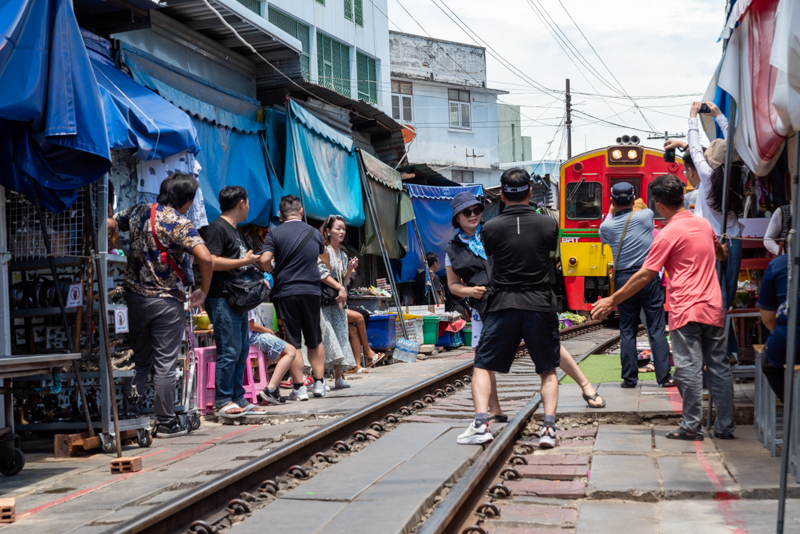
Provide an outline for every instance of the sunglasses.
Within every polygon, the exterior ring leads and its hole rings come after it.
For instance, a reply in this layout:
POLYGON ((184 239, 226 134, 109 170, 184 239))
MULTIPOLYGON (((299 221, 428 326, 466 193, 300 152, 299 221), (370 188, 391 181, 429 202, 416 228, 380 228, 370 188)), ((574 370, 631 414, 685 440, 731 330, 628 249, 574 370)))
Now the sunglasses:
POLYGON ((485 208, 481 205, 476 205, 475 207, 463 209, 460 213, 466 217, 469 217, 473 215, 481 215, 485 208))

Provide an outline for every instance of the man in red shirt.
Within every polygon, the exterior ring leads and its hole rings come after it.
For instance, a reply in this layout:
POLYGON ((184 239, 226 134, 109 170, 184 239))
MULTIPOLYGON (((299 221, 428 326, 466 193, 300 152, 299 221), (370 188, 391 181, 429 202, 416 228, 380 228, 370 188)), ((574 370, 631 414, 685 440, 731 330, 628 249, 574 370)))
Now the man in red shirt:
POLYGON ((733 419, 733 391, 730 364, 726 356, 726 341, 721 292, 715 268, 715 260, 725 261, 727 254, 727 245, 720 245, 710 225, 704 218, 695 216, 683 207, 684 184, 674 175, 661 175, 650 184, 650 194, 660 214, 670 221, 655 239, 643 267, 619 290, 611 296, 598 301, 593 307, 592 316, 595 320, 606 318, 619 303, 634 295, 652 279, 663 267, 667 271, 670 303, 669 326, 673 348, 675 371, 674 379, 683 399, 683 419, 679 429, 666 434, 666 438, 696 441, 704 440, 702 425, 702 369, 706 366, 708 386, 716 405, 715 438, 732 439, 735 426, 733 419))

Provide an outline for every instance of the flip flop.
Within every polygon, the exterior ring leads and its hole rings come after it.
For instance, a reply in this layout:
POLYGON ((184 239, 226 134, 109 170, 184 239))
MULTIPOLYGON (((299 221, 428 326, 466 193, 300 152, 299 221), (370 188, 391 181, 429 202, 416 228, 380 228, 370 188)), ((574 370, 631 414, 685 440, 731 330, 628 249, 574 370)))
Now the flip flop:
POLYGON ((345 374, 367 374, 370 372, 364 367, 362 367, 358 369, 353 369, 347 370, 345 374))
POLYGON ((679 440, 690 441, 703 441, 705 437, 701 434, 690 434, 681 429, 679 429, 674 431, 668 432, 665 435, 667 439, 679 440))
POLYGON ((653 364, 652 363, 648 363, 648 364, 638 369, 639 374, 640 373, 644 373, 655 372, 655 368, 653 364))
POLYGON ((215 416, 231 419, 238 418, 247 415, 246 411, 235 413, 229 413, 231 409, 241 408, 239 405, 233 402, 230 402, 225 405, 216 409, 214 412, 215 416))
POLYGON ((252 403, 248 403, 244 408, 245 412, 248 416, 265 416, 269 414, 266 409, 262 407, 256 405, 252 403))
POLYGON ((599 396, 599 393, 595 392, 595 394, 591 396, 582 393, 583 399, 586 401, 589 408, 598 409, 606 407, 606 401, 600 397, 603 401, 601 405, 594 405, 588 402, 591 401, 596 401, 599 396))
POLYGON ((377 353, 375 357, 365 366, 368 367, 373 367, 384 360, 386 357, 385 353, 377 353))
POLYGON ((494 421, 498 423, 507 423, 508 421, 508 415, 502 414, 504 415, 493 415, 488 417, 487 421, 494 421))

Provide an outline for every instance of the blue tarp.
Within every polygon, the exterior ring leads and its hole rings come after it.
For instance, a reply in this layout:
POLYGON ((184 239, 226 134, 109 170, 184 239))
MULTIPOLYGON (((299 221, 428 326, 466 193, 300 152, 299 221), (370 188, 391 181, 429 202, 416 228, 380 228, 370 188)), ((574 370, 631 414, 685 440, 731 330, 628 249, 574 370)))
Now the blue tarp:
POLYGON ((264 125, 257 120, 258 111, 261 105, 259 101, 209 82, 138 49, 126 43, 120 43, 125 63, 131 70, 134 78, 137 82, 155 91, 174 104, 194 116, 202 118, 219 125, 245 132, 256 132, 264 129, 264 125))
POLYGON ((77 188, 98 180, 110 167, 110 153, 104 118, 102 98, 69 0, 17 0, 0 4, 0 185, 22 192, 32 199, 31 178, 36 180, 43 205, 54 212, 63 211, 77 199, 77 188))
MULTIPOLYGON (((484 195, 481 185, 458 187, 442 187, 407 184, 409 194, 411 197, 417 224, 426 252, 435 252, 439 255, 440 265, 439 275, 444 275, 445 270, 444 261, 445 248, 456 232, 451 223, 452 209, 449 202, 459 191, 469 191, 476 196, 484 195)), ((406 225, 408 233, 408 250, 403 260, 394 262, 393 269, 397 283, 409 282, 414 281, 419 269, 423 269, 423 262, 417 238, 411 225, 406 225)))
POLYGON ((308 217, 322 220, 332 214, 341 215, 350 226, 361 227, 365 221, 359 167, 352 139, 336 131, 291 100, 288 102, 287 125, 287 143, 284 180, 284 191, 302 198, 308 217))
POLYGON ((84 30, 83 34, 92 66, 102 95, 109 142, 111 149, 131 149, 136 157, 143 160, 160 159, 187 151, 196 154, 199 150, 196 131, 189 116, 157 94, 137 83, 127 75, 115 67, 114 63, 109 56, 109 42, 84 30))
POLYGON ((277 218, 280 198, 284 195, 282 189, 275 176, 267 170, 265 155, 257 133, 245 133, 212 124, 206 121, 192 117, 202 149, 196 157, 203 168, 199 176, 209 222, 220 216, 218 196, 221 189, 229 185, 241 185, 248 191, 250 210, 247 222, 269 227, 272 218, 277 218))

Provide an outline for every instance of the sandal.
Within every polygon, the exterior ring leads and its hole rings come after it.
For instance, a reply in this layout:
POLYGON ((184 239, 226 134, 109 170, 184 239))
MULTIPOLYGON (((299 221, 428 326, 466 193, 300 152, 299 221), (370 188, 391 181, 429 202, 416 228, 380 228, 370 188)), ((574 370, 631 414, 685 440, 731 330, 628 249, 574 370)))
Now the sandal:
POLYGON ((375 357, 365 366, 368 367, 374 367, 385 359, 386 356, 385 353, 377 353, 375 357))
POLYGON ((606 407, 606 403, 604 399, 600 397, 599 393, 595 392, 595 394, 590 396, 582 393, 582 398, 586 401, 589 408, 598 409, 606 407), (597 401, 598 397, 602 400, 602 405, 592 404, 588 401, 597 401))
POLYGON ((666 382, 662 384, 660 384, 660 387, 666 388, 671 387, 676 387, 676 382, 675 384, 674 379, 671 379, 666 382))
POLYGON ((508 421, 508 415, 504 414, 500 415, 493 415, 488 417, 487 421, 494 421, 498 423, 507 423, 508 421))
POLYGON ((668 432, 665 435, 667 439, 679 440, 690 441, 703 441, 704 439, 703 434, 692 434, 688 433, 681 429, 679 429, 674 431, 668 432))
POLYGON ((252 403, 248 403, 244 408, 246 415, 251 416, 265 416, 269 414, 266 409, 262 407, 256 405, 252 403))
POLYGON ((649 363, 644 366, 638 369, 639 374, 640 373, 644 373, 655 372, 655 368, 653 364, 649 363))
POLYGON ((214 416, 221 417, 230 419, 242 417, 247 414, 239 405, 233 402, 230 402, 225 405, 216 409, 214 412, 214 416), (231 413, 230 414, 231 410, 239 409, 243 411, 240 412, 231 413))

